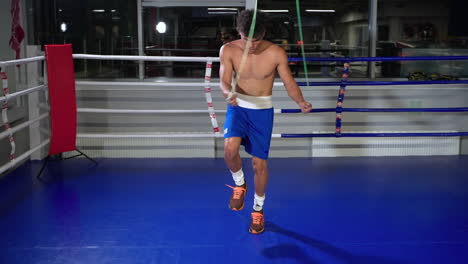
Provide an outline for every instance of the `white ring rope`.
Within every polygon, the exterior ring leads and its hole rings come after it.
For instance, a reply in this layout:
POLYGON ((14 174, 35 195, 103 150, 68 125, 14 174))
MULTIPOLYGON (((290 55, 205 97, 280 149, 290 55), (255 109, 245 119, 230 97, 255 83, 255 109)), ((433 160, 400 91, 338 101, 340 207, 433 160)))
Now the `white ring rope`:
POLYGON ((36 151, 44 147, 48 144, 50 143, 50 139, 46 140, 40 144, 36 146, 32 149, 26 152, 19 156, 15 159, 6 164, 1 167, 0 168, 0 174, 8 170, 9 169, 11 169, 17 164, 30 156, 36 151))
MULTIPOLYGON (((112 114, 174 114, 197 113, 212 113, 208 110, 203 109, 199 110, 194 110, 172 109, 165 110, 143 109, 120 109, 98 108, 77 108, 77 113, 89 113, 112 114)), ((50 110, 49 106, 45 104, 40 104, 39 107, 40 109, 48 111, 50 110)), ((226 110, 212 110, 216 113, 226 113, 226 110)), ((282 109, 275 109, 275 114, 276 112, 280 113, 282 109)))
MULTIPOLYGON (((106 133, 108 134, 88 133, 81 133, 77 134, 77 138, 111 138, 109 139, 116 138, 213 138, 213 137, 217 138, 221 138, 225 135, 221 134, 205 133, 189 133, 173 132, 175 133, 145 134, 112 134, 106 133)), ((280 138, 282 134, 272 134, 272 138, 280 138)))
MULTIPOLYGON (((93 113, 124 114, 171 114, 194 113, 212 113, 208 110, 191 110, 175 109, 163 110, 141 109, 125 109, 91 108, 78 108, 76 112, 83 113, 93 113)), ((226 110, 213 110, 214 113, 226 113, 226 110)), ((274 114, 281 114, 281 109, 274 109, 274 114)), ((49 108, 45 105, 41 103, 41 109, 48 110, 49 108)))
POLYGON ((207 62, 209 61, 218 62, 220 61, 218 57, 195 57, 173 56, 138 56, 116 55, 100 55, 78 54, 73 54, 73 59, 93 59, 98 60, 102 59, 111 60, 120 60, 143 61, 159 61, 182 62, 207 62))
POLYGON ((5 96, 0 97, 0 103, 4 101, 7 101, 20 96, 32 93, 36 91, 44 90, 44 89, 48 87, 45 85, 42 85, 38 86, 20 91, 15 93, 5 95, 5 96))
POLYGON ((172 110, 162 110, 130 109, 112 109, 92 108, 79 108, 76 110, 80 113, 103 113, 126 114, 162 114, 160 113, 169 114, 194 113, 210 113, 211 116, 212 111, 213 111, 213 115, 215 113, 223 113, 227 112, 224 110, 185 110, 180 109, 172 110))
MULTIPOLYGON (((40 121, 48 117, 49 117, 49 113, 44 113, 38 117, 33 119, 11 128, 11 133, 15 133, 20 130, 27 127, 32 124, 36 122, 40 121)), ((0 134, 0 140, 8 136, 9 136, 9 131, 5 131, 1 133, 0 134)))
MULTIPOLYGON (((81 133, 77 134, 77 138, 105 138, 109 139, 132 138, 221 138, 224 136, 221 134, 217 135, 212 133, 188 132, 172 132, 167 133, 140 134, 113 134, 105 133, 107 134, 91 133, 81 133)), ((348 133, 404 133, 432 133, 430 132, 439 133, 445 133, 458 132, 456 131, 349 131, 348 133)), ((310 134, 334 134, 334 131, 315 131, 310 134)), ((272 134, 272 138, 281 138, 283 134, 272 134)))
MULTIPOLYGON (((204 82, 163 82, 159 81, 149 82, 120 82, 98 81, 76 81, 77 91, 87 91, 85 90, 99 91, 124 90, 128 92, 129 88, 124 86, 132 86, 131 91, 154 90, 167 90, 169 86, 171 90, 192 91, 194 90, 186 87, 204 87, 204 82)), ((379 85, 371 86, 353 86, 351 90, 367 90, 371 89, 382 90, 408 90, 412 89, 423 90, 440 90, 439 84, 430 84, 426 86, 417 85, 393 86, 377 86, 379 85)), ((466 87, 460 86, 460 84, 445 84, 443 88, 445 90, 466 90, 466 87)), ((336 91, 336 86, 315 86, 313 91, 336 91)), ((283 82, 274 82, 274 87, 284 87, 283 82)), ((213 86, 219 87, 219 83, 212 83, 213 86)))
POLYGON ((34 57, 28 58, 15 60, 5 61, 0 61, 0 67, 2 67, 14 65, 18 65, 25 64, 38 61, 42 61, 45 60, 45 56, 36 56, 38 57, 34 57))
POLYGON ((76 81, 76 85, 79 86, 146 86, 157 87, 161 86, 174 87, 202 87, 206 84, 203 82, 174 82, 164 81, 158 82, 160 81, 150 82, 122 82, 90 81, 76 81))

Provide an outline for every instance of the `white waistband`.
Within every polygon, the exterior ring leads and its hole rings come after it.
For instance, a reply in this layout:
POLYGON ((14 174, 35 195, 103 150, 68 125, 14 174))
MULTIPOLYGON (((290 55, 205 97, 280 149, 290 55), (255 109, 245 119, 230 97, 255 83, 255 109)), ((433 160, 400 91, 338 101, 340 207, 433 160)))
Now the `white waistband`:
POLYGON ((272 104, 271 96, 252 96, 236 93, 238 106, 251 109, 268 109, 273 107, 272 104))

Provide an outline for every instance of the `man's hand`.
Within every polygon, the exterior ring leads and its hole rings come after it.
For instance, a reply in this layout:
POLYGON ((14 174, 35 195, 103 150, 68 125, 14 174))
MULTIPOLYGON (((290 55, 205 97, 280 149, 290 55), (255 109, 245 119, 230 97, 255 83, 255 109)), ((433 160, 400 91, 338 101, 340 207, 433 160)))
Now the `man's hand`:
POLYGON ((312 104, 306 101, 303 101, 298 104, 301 109, 302 112, 305 113, 309 113, 312 109, 312 104))
POLYGON ((238 105, 237 102, 237 94, 235 93, 229 92, 228 97, 227 95, 226 101, 227 103, 233 106, 237 106, 238 105))

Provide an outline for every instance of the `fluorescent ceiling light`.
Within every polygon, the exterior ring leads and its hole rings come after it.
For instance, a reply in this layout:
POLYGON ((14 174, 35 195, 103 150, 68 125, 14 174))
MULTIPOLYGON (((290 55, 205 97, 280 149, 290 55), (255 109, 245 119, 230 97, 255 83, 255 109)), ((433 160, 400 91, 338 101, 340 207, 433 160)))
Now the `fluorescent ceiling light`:
POLYGON ((217 12, 208 12, 208 14, 237 14, 237 12, 226 12, 221 11, 217 12))
POLYGON ((95 9, 93 10, 92 11, 92 12, 99 13, 105 12, 105 10, 103 9, 95 9))
POLYGON ((260 10, 260 12, 273 13, 287 13, 290 11, 288 10, 260 10))
POLYGON ((312 12, 327 13, 333 13, 336 11, 334 10, 321 10, 309 9, 304 10, 307 12, 312 12))
POLYGON ((236 8, 227 8, 221 7, 219 8, 208 8, 208 11, 238 11, 238 9, 236 8))

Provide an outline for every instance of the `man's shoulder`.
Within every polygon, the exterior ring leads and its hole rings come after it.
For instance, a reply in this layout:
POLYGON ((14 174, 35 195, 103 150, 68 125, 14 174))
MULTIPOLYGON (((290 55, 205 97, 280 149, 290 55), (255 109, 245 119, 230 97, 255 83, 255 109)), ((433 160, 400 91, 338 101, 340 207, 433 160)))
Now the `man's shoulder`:
POLYGON ((264 46, 268 49, 274 49, 272 50, 281 49, 281 47, 274 43, 270 41, 266 40, 262 41, 264 42, 264 46))
POLYGON ((234 53, 236 50, 240 49, 240 48, 236 42, 237 41, 233 41, 228 43, 227 43, 223 45, 220 49, 220 53, 225 54, 225 55, 234 53))
POLYGON ((266 45, 265 50, 266 51, 272 52, 276 54, 285 52, 283 48, 278 45, 274 43, 269 41, 265 41, 266 45))
POLYGON ((239 40, 236 40, 232 41, 223 45, 221 48, 222 49, 232 49, 239 48, 239 43, 238 45, 239 40))

